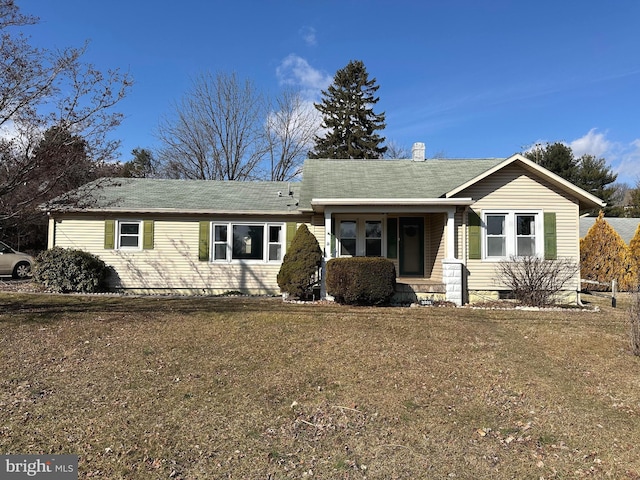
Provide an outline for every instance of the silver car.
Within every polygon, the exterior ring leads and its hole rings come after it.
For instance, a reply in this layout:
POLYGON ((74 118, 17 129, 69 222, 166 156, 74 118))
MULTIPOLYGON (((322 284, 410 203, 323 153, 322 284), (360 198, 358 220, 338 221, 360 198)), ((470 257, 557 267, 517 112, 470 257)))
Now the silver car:
POLYGON ((16 251, 4 243, 0 241, 0 276, 5 275, 10 275, 17 279, 23 279, 31 276, 32 266, 36 263, 33 257, 27 254, 16 251))

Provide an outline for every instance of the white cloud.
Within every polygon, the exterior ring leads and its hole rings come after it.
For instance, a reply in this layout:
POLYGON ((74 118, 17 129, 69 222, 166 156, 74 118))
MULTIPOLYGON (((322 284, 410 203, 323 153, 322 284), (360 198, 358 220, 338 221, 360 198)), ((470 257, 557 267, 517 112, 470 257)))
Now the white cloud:
POLYGON ((606 139, 605 133, 598 133, 596 128, 592 128, 586 135, 571 142, 569 145, 573 152, 575 157, 579 158, 583 155, 587 154, 595 156, 599 158, 604 156, 612 150, 613 144, 606 139))
POLYGON ((619 160, 614 168, 614 171, 619 174, 618 181, 628 183, 633 187, 640 182, 640 139, 636 139, 624 147, 619 160))
POLYGON ((299 32, 303 39, 305 43, 309 46, 316 46, 317 44, 316 32, 315 28, 308 26, 303 26, 299 32))
POLYGON ((568 143, 576 158, 586 154, 592 155, 598 158, 605 158, 608 164, 612 168, 613 172, 618 174, 617 182, 622 183, 626 183, 633 186, 640 181, 640 138, 634 140, 628 143, 614 141, 607 138, 608 133, 602 133, 598 132, 594 127, 586 135, 568 143))
POLYGON ((323 72, 312 67, 305 59, 294 54, 291 54, 281 61, 276 71, 280 84, 294 86, 300 89, 306 98, 313 99, 318 99, 321 89, 325 89, 333 82, 333 77, 323 72))

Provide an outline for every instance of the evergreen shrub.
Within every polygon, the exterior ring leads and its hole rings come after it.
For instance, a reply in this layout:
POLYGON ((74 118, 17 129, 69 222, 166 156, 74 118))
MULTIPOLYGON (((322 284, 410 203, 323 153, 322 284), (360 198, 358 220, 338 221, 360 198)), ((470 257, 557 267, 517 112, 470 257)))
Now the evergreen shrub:
POLYGON ((603 283, 604 285, 589 284, 588 288, 595 291, 606 291, 610 290, 611 281, 615 279, 620 290, 627 291, 635 287, 636 279, 636 269, 631 257, 629 248, 619 235, 606 221, 601 211, 594 224, 589 230, 586 236, 580 240, 580 256, 581 278, 603 283))
POLYGON ((640 225, 637 226, 634 236, 629 243, 629 251, 631 263, 634 270, 636 274, 636 286, 640 285, 638 278, 640 275, 640 225))
POLYGON ((327 262, 326 281, 327 293, 335 298, 338 303, 364 305, 377 305, 388 304, 395 291, 396 276, 395 265, 390 261, 384 258, 362 257, 332 259, 327 262))
POLYGON ((85 251, 55 247, 42 253, 37 257, 34 273, 34 280, 48 289, 58 293, 96 293, 107 289, 107 279, 109 272, 109 268, 101 259, 85 251))
POLYGON ((312 289, 317 280, 317 273, 322 261, 322 252, 315 236, 308 230, 307 226, 303 224, 297 230, 285 255, 279 272, 277 276, 277 281, 281 291, 300 299, 307 299, 312 293, 312 289))

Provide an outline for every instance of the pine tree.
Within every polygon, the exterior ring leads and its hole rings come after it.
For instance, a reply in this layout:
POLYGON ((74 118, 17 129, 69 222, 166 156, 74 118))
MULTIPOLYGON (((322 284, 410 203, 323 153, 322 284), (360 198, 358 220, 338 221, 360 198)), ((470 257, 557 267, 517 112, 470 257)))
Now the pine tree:
MULTIPOLYGON (((580 254, 581 278, 608 284, 615 279, 620 290, 628 290, 634 286, 636 275, 636 270, 630 254, 629 248, 619 235, 606 221, 602 211, 584 238, 580 240, 580 254)), ((589 285, 592 290, 609 290, 607 286, 589 285)))
POLYGON ((334 77, 334 82, 326 91, 322 91, 322 102, 314 105, 322 115, 323 119, 322 128, 327 129, 327 134, 323 137, 315 136, 315 149, 308 155, 312 158, 348 158, 363 159, 382 158, 387 148, 381 145, 386 138, 379 136, 376 132, 385 128, 385 113, 375 114, 372 107, 379 101, 379 97, 375 97, 375 93, 379 88, 376 82, 375 78, 370 80, 363 61, 351 61, 346 67, 337 71, 334 77))
POLYGON ((551 144, 547 144, 543 146, 537 146, 534 150, 523 153, 526 157, 554 173, 571 182, 575 182, 578 169, 578 163, 573 154, 571 148, 559 142, 551 144))
MULTIPOLYGON (((576 185, 606 202, 608 206, 604 210, 607 216, 612 216, 615 207, 610 206, 616 189, 613 183, 617 178, 617 174, 615 174, 607 164, 605 158, 597 158, 592 155, 584 154, 578 161, 578 165, 575 182, 576 185)), ((585 213, 596 214, 598 210, 590 210, 586 211, 581 211, 581 214, 585 213)))
MULTIPOLYGON (((607 164, 605 159, 586 154, 576 159, 571 148, 563 143, 558 142, 542 146, 538 145, 533 150, 523 153, 527 158, 603 200, 609 205, 615 192, 615 188, 612 184, 616 181, 617 176, 607 164)), ((610 206, 604 208, 607 216, 614 216, 616 210, 610 206)), ((587 213, 596 215, 599 210, 581 210, 581 214, 587 213)))

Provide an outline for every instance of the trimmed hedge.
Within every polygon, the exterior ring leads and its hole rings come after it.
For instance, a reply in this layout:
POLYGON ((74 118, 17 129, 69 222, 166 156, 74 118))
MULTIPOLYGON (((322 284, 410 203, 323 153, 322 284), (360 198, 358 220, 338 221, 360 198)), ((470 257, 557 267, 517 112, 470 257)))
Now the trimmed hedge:
POLYGON ((362 305, 379 305, 388 304, 395 292, 396 274, 394 263, 384 258, 361 257, 331 259, 327 262, 326 273, 326 283, 327 293, 332 296, 338 303, 362 305))
POLYGON ((36 260, 36 267, 34 273, 34 280, 48 289, 58 293, 94 293, 106 290, 106 282, 109 272, 109 268, 101 259, 85 251, 55 247, 41 253, 36 260))
POLYGON ((285 255, 279 272, 277 276, 277 282, 282 291, 301 299, 305 299, 312 293, 312 289, 316 280, 316 273, 322 261, 322 252, 315 236, 308 230, 307 226, 303 224, 297 230, 285 255))

